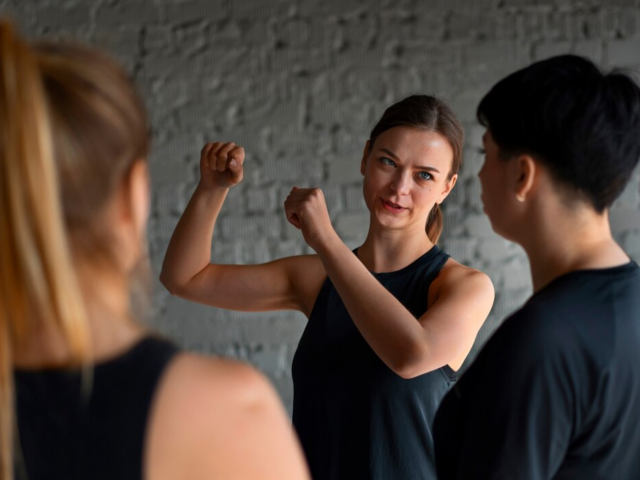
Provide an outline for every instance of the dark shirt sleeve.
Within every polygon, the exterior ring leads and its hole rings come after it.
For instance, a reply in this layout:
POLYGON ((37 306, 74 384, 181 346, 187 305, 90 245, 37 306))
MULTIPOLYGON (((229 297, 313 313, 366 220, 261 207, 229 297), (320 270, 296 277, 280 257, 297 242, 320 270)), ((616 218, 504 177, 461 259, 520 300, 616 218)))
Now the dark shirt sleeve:
POLYGON ((442 480, 504 479, 533 480, 552 479, 567 451, 571 432, 571 406, 574 401, 569 372, 572 363, 564 358, 562 333, 548 331, 535 320, 536 315, 532 312, 520 311, 504 323, 485 347, 477 359, 443 401, 436 417, 434 431, 438 476, 442 480))

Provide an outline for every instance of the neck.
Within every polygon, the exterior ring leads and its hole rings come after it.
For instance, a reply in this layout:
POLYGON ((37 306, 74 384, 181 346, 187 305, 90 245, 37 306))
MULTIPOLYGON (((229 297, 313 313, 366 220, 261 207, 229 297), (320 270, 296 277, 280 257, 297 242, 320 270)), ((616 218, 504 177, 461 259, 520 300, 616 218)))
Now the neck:
MULTIPOLYGON (((99 297, 84 295, 88 300, 85 307, 90 338, 91 362, 98 362, 112 357, 127 349, 144 335, 144 330, 130 318, 128 293, 126 287, 105 281, 101 282, 94 280, 90 284, 100 284, 99 297)), ((29 369, 50 368, 63 368, 72 365, 71 353, 62 331, 49 320, 35 317, 30 324, 34 326, 28 338, 14 353, 13 362, 16 367, 29 369)))
POLYGON ((358 257, 369 270, 378 273, 396 271, 410 264, 433 247, 433 243, 428 238, 424 228, 418 228, 398 230, 390 230, 376 227, 371 222, 366 239, 358 251, 358 257))
POLYGON ((531 269, 534 292, 537 292, 556 278, 570 272, 578 270, 608 268, 617 266, 630 262, 629 258, 612 237, 609 224, 608 213, 600 214, 587 207, 571 209, 561 205, 554 208, 541 209, 540 213, 522 234, 522 238, 517 240, 523 247, 529 258, 531 269))

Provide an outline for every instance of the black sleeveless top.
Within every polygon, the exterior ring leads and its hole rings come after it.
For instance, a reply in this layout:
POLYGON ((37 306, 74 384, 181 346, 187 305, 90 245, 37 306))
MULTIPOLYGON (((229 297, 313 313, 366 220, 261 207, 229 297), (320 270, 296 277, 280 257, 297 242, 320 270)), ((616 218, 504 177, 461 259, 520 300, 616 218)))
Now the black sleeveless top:
MULTIPOLYGON (((293 360, 294 403, 293 421, 301 440, 314 480, 354 479, 394 480, 435 479, 434 449, 431 428, 439 403, 455 380, 455 372, 447 366, 411 379, 403 379, 387 367, 372 350, 355 326, 331 280, 327 278, 321 289, 293 360)), ((435 246, 409 266, 395 272, 373 274, 417 319, 427 310, 429 287, 450 256, 435 246)))
POLYGON ((94 366, 92 386, 84 394, 82 378, 78 370, 15 370, 16 406, 19 438, 15 456, 16 478, 32 480, 48 479, 81 480, 139 480, 143 478, 143 455, 148 416, 156 388, 165 369, 178 350, 173 344, 155 337, 146 337, 121 356, 94 366))

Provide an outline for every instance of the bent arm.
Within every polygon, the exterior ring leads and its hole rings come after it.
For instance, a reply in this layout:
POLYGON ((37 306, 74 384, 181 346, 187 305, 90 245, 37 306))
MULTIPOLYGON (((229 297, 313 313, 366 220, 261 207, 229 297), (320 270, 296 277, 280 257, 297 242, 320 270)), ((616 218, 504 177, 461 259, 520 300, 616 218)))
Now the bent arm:
POLYGON ((179 292, 187 290, 192 280, 209 265, 211 258, 211 245, 216 221, 228 192, 228 188, 207 189, 199 184, 190 200, 186 209, 179 221, 172 236, 163 263, 159 281, 173 294, 179 295, 179 292))
POLYGON ((175 230, 170 242, 159 279, 172 294, 188 300, 221 308, 240 311, 296 310, 309 315, 324 276, 323 268, 317 257, 309 255, 285 258, 259 265, 233 265, 217 264, 211 261, 211 246, 216 220, 228 191, 218 190, 208 191, 198 186, 175 230))
POLYGON ((207 144, 203 149, 200 163, 201 179, 171 238, 165 257, 160 276, 160 280, 170 293, 192 301, 227 309, 246 311, 257 311, 291 309, 309 314, 325 275, 321 264, 315 256, 292 257, 260 265, 221 265, 211 261, 212 241, 216 222, 230 187, 240 182, 243 175, 244 149, 232 143, 224 144, 219 142, 207 144))
POLYGON ((493 286, 487 276, 479 272, 461 267, 450 273, 441 282, 436 300, 422 317, 417 319, 388 291, 384 288, 336 235, 317 249, 324 266, 355 324, 367 342, 386 365, 403 378, 411 378, 436 369, 456 360, 469 351, 480 327, 490 312, 494 296, 493 286))

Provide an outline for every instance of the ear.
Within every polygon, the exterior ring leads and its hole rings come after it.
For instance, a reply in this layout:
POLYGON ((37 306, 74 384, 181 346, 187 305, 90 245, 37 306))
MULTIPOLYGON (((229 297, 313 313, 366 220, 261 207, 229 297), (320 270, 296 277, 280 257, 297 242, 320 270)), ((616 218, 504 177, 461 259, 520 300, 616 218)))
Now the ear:
POLYGON ((441 204, 451 191, 457 182, 458 174, 454 174, 445 184, 445 188, 442 192, 437 202, 439 204, 441 204))
POLYGON ((516 159, 515 166, 515 194, 517 199, 524 201, 531 192, 535 184, 537 169, 536 161, 529 155, 521 155, 516 159))
POLYGON ((132 167, 130 172, 129 189, 129 200, 131 216, 135 230, 142 240, 146 227, 150 209, 150 182, 147 162, 143 160, 137 160, 132 167))
MULTIPOLYGON (((143 160, 136 160, 132 165, 126 176, 123 180, 119 191, 118 212, 118 222, 121 226, 120 230, 126 237, 125 242, 130 245, 132 250, 139 250, 145 239, 147 222, 150 209, 150 183, 147 163, 143 160)), ((132 256, 136 256, 139 252, 132 252, 132 256)))
POLYGON ((366 168, 366 161, 369 154, 370 148, 370 142, 368 139, 365 145, 361 162, 360 170, 362 175, 364 176, 366 168))

